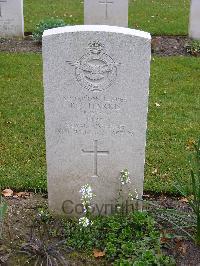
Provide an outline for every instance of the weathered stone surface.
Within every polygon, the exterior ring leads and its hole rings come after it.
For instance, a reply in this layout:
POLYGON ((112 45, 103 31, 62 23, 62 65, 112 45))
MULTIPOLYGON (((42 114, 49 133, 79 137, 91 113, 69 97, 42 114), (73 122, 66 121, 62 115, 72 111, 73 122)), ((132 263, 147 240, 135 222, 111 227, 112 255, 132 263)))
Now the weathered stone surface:
POLYGON ((190 18, 189 35, 191 38, 195 39, 200 40, 200 0, 191 0, 191 5, 190 18))
POLYGON ((115 26, 128 27, 128 0, 85 0, 84 3, 84 15, 85 25, 108 25, 115 26))
POLYGON ((128 169, 130 173, 131 184, 129 184, 129 189, 134 192, 135 188, 140 198, 143 192, 143 186, 147 115, 151 46, 149 33, 124 28, 105 26, 74 26, 48 30, 43 33, 43 52, 45 99, 46 148, 47 156, 49 208, 58 213, 62 212, 62 206, 65 201, 65 212, 71 215, 77 215, 80 210, 80 205, 75 208, 80 202, 80 188, 86 184, 90 184, 95 192, 96 213, 109 213, 111 209, 111 204, 115 205, 118 197, 121 169, 128 169))
POLYGON ((0 37, 23 37, 24 35, 24 27, 23 8, 23 0, 0 0, 0 37))

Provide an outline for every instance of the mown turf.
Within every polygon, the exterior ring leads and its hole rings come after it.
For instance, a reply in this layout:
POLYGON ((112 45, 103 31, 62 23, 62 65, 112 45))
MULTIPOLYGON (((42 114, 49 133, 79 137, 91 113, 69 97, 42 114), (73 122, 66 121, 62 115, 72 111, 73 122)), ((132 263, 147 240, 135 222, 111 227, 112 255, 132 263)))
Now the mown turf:
POLYGON ((1 142, 1 146, 0 160, 1 164, 0 173, 0 185, 10 186, 16 188, 21 189, 25 188, 30 189, 46 188, 45 148, 44 137, 43 97, 42 79, 41 56, 32 54, 27 55, 23 54, 4 54, 0 53, 0 85, 0 92, 1 96, 0 101, 0 108, 1 142))
MULTIPOLYGON (((188 153, 187 148, 187 141, 190 139, 197 139, 200 134, 200 99, 199 95, 200 87, 200 79, 199 70, 200 58, 182 57, 166 58, 161 58, 155 57, 152 62, 151 77, 150 102, 147 148, 147 156, 145 186, 145 190, 156 192, 175 192, 173 186, 173 181, 180 177, 187 181, 189 172, 187 157, 188 153)), ((46 176, 45 153, 43 102, 42 73, 42 68, 41 55, 35 54, 10 54, 0 53, 0 60, 1 64, 0 73, 0 90, 1 96, 0 100, 1 112, 0 121, 1 129, 0 160, 1 164, 0 173, 0 186, 5 187, 9 186, 16 189, 46 189, 46 176)))
MULTIPOLYGON (((129 27, 138 29, 150 32, 151 34, 155 34, 178 35, 187 34, 188 30, 189 16, 190 0, 129 0, 129 27)), ((24 3, 25 25, 25 31, 29 32, 34 30, 35 26, 38 22, 42 20, 50 17, 59 18, 63 18, 67 24, 83 24, 83 11, 84 7, 83 0, 33 0, 25 0, 24 3)))
POLYGON ((190 174, 189 163, 189 159, 188 140, 197 140, 200 136, 200 74, 199 70, 200 58, 169 57, 161 58, 155 57, 152 62, 151 77, 150 100, 148 127, 147 156, 145 189, 156 192, 174 192, 173 182, 178 179, 187 180, 190 174))

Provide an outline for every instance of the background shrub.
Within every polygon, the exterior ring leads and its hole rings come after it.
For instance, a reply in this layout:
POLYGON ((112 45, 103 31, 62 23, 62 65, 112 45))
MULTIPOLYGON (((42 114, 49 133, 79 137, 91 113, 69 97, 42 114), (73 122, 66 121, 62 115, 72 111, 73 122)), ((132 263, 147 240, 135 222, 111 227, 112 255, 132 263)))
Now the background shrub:
POLYGON ((66 24, 63 19, 59 19, 49 18, 51 19, 47 19, 42 21, 38 24, 37 23, 36 28, 33 33, 33 39, 38 42, 41 42, 42 41, 42 37, 44 30, 60 27, 66 26, 66 24))

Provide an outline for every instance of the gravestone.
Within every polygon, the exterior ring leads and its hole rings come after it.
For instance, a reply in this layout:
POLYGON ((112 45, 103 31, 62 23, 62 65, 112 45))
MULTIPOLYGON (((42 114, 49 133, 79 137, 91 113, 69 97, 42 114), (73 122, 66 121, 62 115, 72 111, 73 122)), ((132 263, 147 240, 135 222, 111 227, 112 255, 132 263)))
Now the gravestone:
POLYGON ((195 39, 200 40, 200 0, 191 0, 191 5, 190 18, 189 35, 191 38, 195 39))
POLYGON ((23 37, 24 35, 24 27, 23 8, 23 0, 0 0, 0 37, 23 37))
POLYGON ((87 25, 108 25, 115 26, 128 27, 128 0, 85 0, 84 3, 84 24, 87 25))
POLYGON ((138 196, 142 198, 143 186, 147 117, 148 95, 150 69, 151 41, 151 34, 126 28, 107 26, 91 26, 71 26, 44 31, 43 38, 43 53, 45 100, 46 153, 48 176, 49 209, 60 214, 63 210, 67 215, 81 215, 80 194, 80 188, 86 184, 90 184, 95 194, 95 213, 107 214, 113 211, 119 193, 120 171, 124 169, 129 169, 131 182, 128 186, 133 191, 137 190, 138 196))

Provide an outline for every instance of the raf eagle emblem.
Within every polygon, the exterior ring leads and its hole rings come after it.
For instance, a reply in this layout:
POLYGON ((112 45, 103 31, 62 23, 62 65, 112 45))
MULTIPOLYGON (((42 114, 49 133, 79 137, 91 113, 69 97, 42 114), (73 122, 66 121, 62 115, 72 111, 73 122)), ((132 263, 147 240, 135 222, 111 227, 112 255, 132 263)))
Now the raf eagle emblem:
POLYGON ((75 74, 76 78, 80 85, 90 91, 103 91, 112 85, 115 80, 117 76, 117 69, 120 63, 115 63, 111 57, 105 53, 104 45, 97 41, 95 41, 91 43, 90 42, 87 53, 80 58, 77 62, 65 61, 70 65, 75 68, 75 74))

